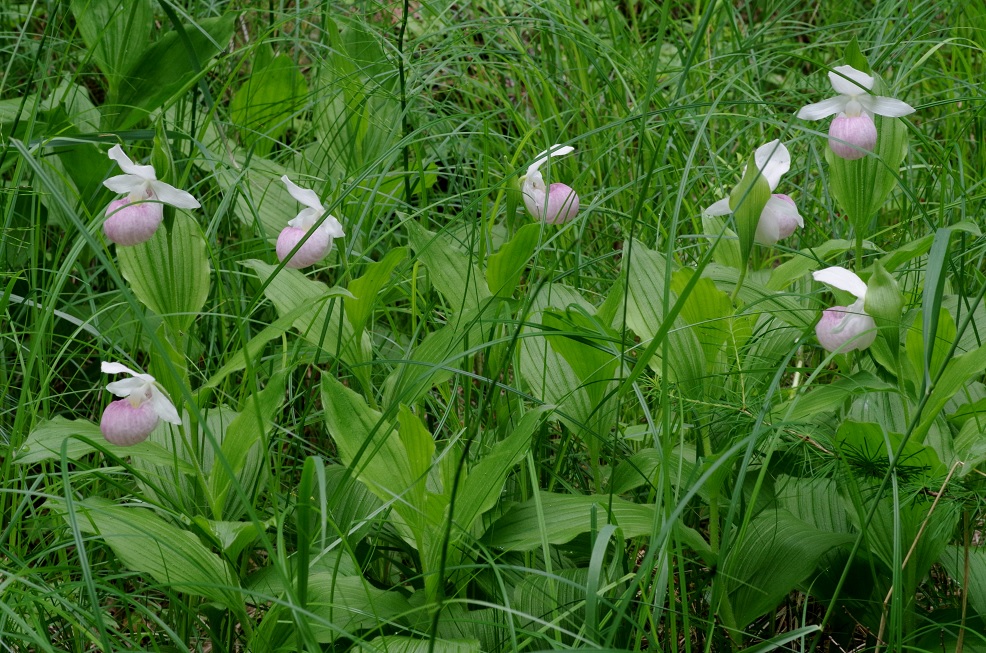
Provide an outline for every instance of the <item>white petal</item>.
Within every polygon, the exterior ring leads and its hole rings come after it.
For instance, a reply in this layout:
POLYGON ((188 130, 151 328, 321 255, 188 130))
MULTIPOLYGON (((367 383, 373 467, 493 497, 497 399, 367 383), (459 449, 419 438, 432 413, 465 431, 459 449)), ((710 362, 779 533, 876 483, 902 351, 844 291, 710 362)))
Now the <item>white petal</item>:
POLYGON ((728 215, 732 213, 732 211, 729 205, 729 198, 725 198, 716 202, 712 205, 706 208, 703 213, 708 216, 717 216, 728 215))
POLYGON ((756 149, 754 157, 757 166, 768 183, 771 191, 775 189, 782 175, 790 170, 791 160, 790 154, 784 144, 776 139, 756 149))
POLYGON ((319 208, 307 208, 300 211, 296 217, 288 221, 288 226, 306 231, 310 230, 324 213, 324 209, 319 208))
POLYGON ((807 120, 819 120, 845 111, 849 99, 841 95, 836 97, 827 99, 821 102, 808 105, 800 109, 796 115, 797 118, 807 120))
POLYGON ((138 376, 138 373, 131 369, 120 363, 103 361, 101 364, 101 373, 112 374, 126 373, 132 376, 138 376))
POLYGON ((160 390, 152 384, 150 392, 150 402, 156 414, 163 420, 172 424, 181 425, 182 421, 175 407, 168 397, 160 390))
POLYGON ((833 87, 838 94, 850 96, 865 94, 872 88, 874 83, 873 77, 848 65, 842 65, 834 68, 828 75, 833 87))
POLYGON ((867 286, 856 274, 846 269, 836 266, 825 268, 825 269, 813 272, 813 278, 817 281, 848 292, 860 299, 865 297, 867 286))
POLYGON ((534 162, 528 168, 527 175, 529 177, 536 173, 540 167, 551 157, 566 155, 575 151, 573 146, 562 146, 557 144, 552 146, 547 150, 538 154, 534 162))
POLYGON ((124 194, 128 194, 134 190, 143 186, 148 181, 144 178, 136 175, 128 174, 124 174, 111 177, 103 181, 103 185, 116 193, 124 194))
POLYGON ((289 194, 300 203, 310 208, 320 210, 324 210, 318 196, 313 190, 301 188, 295 184, 285 175, 280 178, 287 187, 289 194))
POLYGON ((153 181, 150 185, 155 198, 164 203, 178 208, 191 209, 199 208, 200 204, 192 195, 185 191, 176 188, 164 182, 158 181, 153 181))
POLYGON ((857 99, 864 108, 873 114, 889 117, 902 117, 912 113, 916 110, 906 103, 897 99, 883 96, 865 96, 857 99))
POLYGON ((318 228, 332 238, 340 238, 345 236, 345 233, 341 224, 334 216, 328 215, 318 228))
POLYGON ((147 381, 136 376, 109 383, 106 387, 108 391, 117 396, 123 398, 129 397, 135 393, 140 394, 149 385, 147 381))
POLYGON ((137 165, 125 154, 119 145, 114 145, 108 152, 109 158, 115 161, 123 172, 128 174, 137 176, 144 180, 152 180, 156 179, 156 174, 154 168, 148 165, 137 165))

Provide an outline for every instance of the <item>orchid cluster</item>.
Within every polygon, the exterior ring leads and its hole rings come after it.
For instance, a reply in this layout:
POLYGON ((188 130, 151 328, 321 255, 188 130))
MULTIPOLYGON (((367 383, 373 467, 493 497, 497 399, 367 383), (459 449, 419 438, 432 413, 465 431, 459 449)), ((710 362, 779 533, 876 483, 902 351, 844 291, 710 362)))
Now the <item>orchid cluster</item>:
MULTIPOLYGON (((829 78, 837 96, 802 108, 796 117, 814 121, 835 115, 829 129, 829 147, 836 156, 849 161, 863 158, 876 147, 878 136, 873 116, 902 117, 915 111, 911 106, 893 98, 873 95, 874 77, 845 64, 829 71, 829 78)), ((201 206, 191 194, 158 180, 153 166, 135 164, 117 144, 107 154, 124 173, 104 180, 105 187, 124 195, 108 204, 103 229, 108 240, 120 246, 129 247, 150 241, 163 221, 163 204, 190 210, 201 206)), ((152 376, 138 373, 118 363, 103 363, 102 372, 111 374, 126 373, 132 378, 110 383, 106 389, 121 398, 107 406, 99 426, 107 440, 118 445, 132 445, 148 437, 161 421, 180 425, 180 413, 152 376)), ((327 213, 316 191, 299 187, 286 176, 280 177, 290 195, 305 207, 280 230, 274 250, 285 267, 297 269, 320 263, 331 251, 334 239, 346 235, 339 220, 327 213)), ((867 284, 853 272, 836 266, 813 273, 814 280, 855 296, 851 305, 826 308, 815 328, 820 345, 829 352, 844 352, 868 348, 876 339, 876 321, 866 311, 867 284)), ((763 202, 752 241, 770 247, 804 226, 804 220, 791 196, 774 192, 791 166, 791 155, 784 143, 776 139, 757 148, 752 157, 761 186, 760 197, 766 197, 765 181, 770 193, 763 202)), ((574 153, 574 147, 555 144, 537 155, 521 180, 522 199, 529 216, 545 224, 556 225, 572 221, 579 213, 579 196, 571 186, 559 182, 547 183, 541 169, 554 158, 574 153)), ((703 210, 705 216, 725 216, 740 210, 726 197, 703 210)))
MULTIPOLYGON (((127 156, 119 145, 114 145, 108 152, 109 158, 117 163, 123 174, 108 178, 102 183, 109 189, 124 196, 110 202, 105 212, 103 230, 108 240, 119 246, 130 247, 150 241, 163 221, 163 204, 185 209, 199 208, 200 204, 192 195, 158 179, 154 166, 137 164, 127 156)), ((134 445, 146 439, 161 421, 178 425, 183 423, 175 406, 152 376, 136 372, 120 363, 102 362, 102 373, 114 374, 127 373, 131 378, 107 384, 107 390, 122 399, 111 402, 104 411, 100 424, 101 431, 109 443, 122 446, 134 445)), ((275 248, 278 258, 287 267, 297 269, 316 264, 330 253, 334 239, 345 236, 341 223, 333 216, 328 214, 314 191, 297 186, 286 175, 281 178, 291 196, 306 207, 287 223, 278 236, 275 248)))

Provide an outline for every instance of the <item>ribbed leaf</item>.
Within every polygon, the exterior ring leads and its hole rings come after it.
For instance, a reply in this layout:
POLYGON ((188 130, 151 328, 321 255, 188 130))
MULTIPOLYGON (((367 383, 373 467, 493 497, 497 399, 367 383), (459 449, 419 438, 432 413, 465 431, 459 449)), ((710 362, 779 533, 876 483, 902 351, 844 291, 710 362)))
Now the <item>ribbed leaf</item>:
POLYGON ((121 247, 117 249, 121 272, 140 301, 151 310, 161 316, 176 333, 185 333, 197 318, 209 295, 211 269, 205 241, 198 223, 184 212, 177 212, 170 232, 162 225, 148 242, 130 247, 121 247))
POLYGON ((589 531, 592 527, 591 513, 595 507, 597 519, 597 527, 607 523, 613 523, 620 527, 625 537, 630 538, 650 534, 653 528, 655 516, 654 506, 649 504, 643 505, 606 495, 564 495, 541 492, 539 502, 533 499, 512 507, 488 529, 484 538, 490 545, 507 550, 530 550, 542 545, 542 536, 549 544, 561 544, 569 541, 578 535, 589 531), (540 525, 543 519, 546 530, 542 534, 540 525))
POLYGON ((854 538, 851 534, 821 531, 796 518, 786 510, 770 510, 763 513, 751 522, 743 540, 731 545, 728 561, 722 565, 721 576, 726 584, 736 626, 742 628, 761 615, 773 609, 787 594, 809 578, 820 558, 834 547, 850 544, 854 538))
POLYGON ((107 500, 93 498, 80 502, 74 502, 74 516, 70 519, 65 502, 59 499, 49 499, 48 504, 52 509, 63 514, 70 524, 74 522, 82 532, 99 535, 120 559, 121 563, 129 569, 148 576, 161 585, 221 603, 234 610, 242 610, 242 600, 238 591, 239 584, 234 573, 222 559, 203 546, 195 536, 160 518, 149 509, 119 506, 107 500))

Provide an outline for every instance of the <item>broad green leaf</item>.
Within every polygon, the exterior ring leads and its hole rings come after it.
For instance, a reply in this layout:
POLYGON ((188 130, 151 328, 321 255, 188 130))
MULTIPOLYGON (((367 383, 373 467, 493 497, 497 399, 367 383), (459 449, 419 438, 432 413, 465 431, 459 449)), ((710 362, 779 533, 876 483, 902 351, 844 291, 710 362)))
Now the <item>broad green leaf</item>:
POLYGON ((561 631, 570 633, 579 632, 586 619, 587 583, 589 575, 586 568, 560 569, 553 574, 533 573, 525 574, 515 588, 510 606, 517 611, 521 627, 527 629, 540 628, 546 623, 551 623, 561 631))
POLYGON ((235 560, 244 549, 255 541, 260 536, 261 528, 268 529, 277 521, 273 518, 259 526, 253 522, 229 521, 221 521, 209 520, 197 515, 191 521, 194 525, 199 527, 214 543, 218 548, 222 549, 228 558, 235 560))
POLYGON ((341 298, 349 295, 349 291, 339 288, 330 288, 320 282, 309 279, 297 270, 283 268, 271 281, 271 276, 277 267, 258 260, 249 260, 242 263, 255 271, 262 282, 268 282, 263 294, 274 304, 280 316, 291 314, 301 306, 309 306, 308 310, 294 320, 293 325, 301 336, 316 346, 347 363, 352 364, 369 360, 370 344, 367 334, 357 335, 348 320, 344 318, 341 298))
POLYGON ((788 511, 795 517, 820 530, 837 533, 852 533, 851 523, 838 489, 836 479, 819 476, 800 477, 779 475, 775 483, 775 493, 778 506, 788 511))
POLYGON ((126 73, 148 45, 151 35, 154 16, 150 0, 71 0, 70 6, 80 33, 92 58, 107 79, 109 103, 115 103, 126 73))
POLYGON ((379 298, 379 293, 390 278, 395 268, 408 257, 408 248, 400 247, 389 251, 380 261, 367 265, 363 275, 351 281, 348 285, 348 289, 352 296, 344 299, 346 314, 356 333, 361 333, 366 325, 379 298))
MULTIPOLYGON (((312 614, 305 617, 317 641, 321 643, 331 643, 341 638, 353 639, 362 631, 390 624, 401 625, 412 608, 405 597, 398 592, 378 589, 360 575, 346 575, 345 570, 317 569, 313 567, 308 576, 308 591, 306 610, 312 614)), ((282 595, 284 591, 283 583, 270 574, 266 574, 251 585, 251 598, 258 603, 265 603, 282 595)))
POLYGON ((242 611, 242 600, 239 594, 239 584, 234 573, 222 559, 202 545, 193 534, 165 521, 147 508, 118 506, 105 499, 93 498, 73 503, 74 515, 68 515, 68 507, 63 499, 49 499, 46 503, 54 510, 62 514, 70 525, 75 524, 82 532, 99 535, 120 559, 121 563, 130 570, 146 575, 163 586, 218 602, 237 612, 242 611))
POLYGON ((385 635, 358 644, 355 650, 365 653, 480 653, 479 641, 471 639, 458 639, 454 640, 438 639, 417 639, 405 636, 391 635, 385 635))
POLYGON ((774 411, 775 415, 794 421, 800 421, 813 417, 819 413, 835 411, 841 408, 849 398, 872 392, 894 390, 895 388, 869 372, 860 371, 850 376, 840 378, 827 384, 815 386, 804 386, 802 391, 792 399, 777 406, 774 411))
POLYGON ((887 469, 892 455, 900 452, 896 468, 899 474, 917 475, 924 483, 934 485, 936 479, 942 479, 947 474, 947 470, 933 449, 922 444, 914 437, 909 438, 901 451, 900 446, 903 436, 897 433, 887 431, 881 424, 846 420, 840 425, 835 438, 836 447, 843 458, 849 465, 858 467, 866 473, 887 469), (888 452, 888 445, 892 448, 888 452))
POLYGON ((171 31, 144 50, 139 58, 131 65, 122 78, 119 96, 119 112, 114 121, 116 129, 126 129, 135 125, 150 113, 177 97, 193 84, 205 72, 207 62, 226 48, 233 34, 236 12, 227 12, 222 18, 203 18, 196 24, 184 25, 184 38, 176 31, 171 31))
MULTIPOLYGON (((632 246, 632 254, 624 259, 624 266, 628 274, 629 286, 626 315, 627 325, 643 340, 642 347, 652 338, 664 320, 665 313, 677 301, 677 296, 670 288, 670 279, 665 278, 668 271, 666 258, 660 253, 646 248, 643 244, 634 242, 632 246)), ((681 316, 675 322, 675 327, 667 333, 667 361, 670 379, 682 386, 681 392, 685 397, 702 398, 706 363, 702 348, 697 336, 681 316)), ((661 361, 662 347, 658 347, 653 358, 648 363, 653 370, 660 373, 662 369, 661 361)))
POLYGON ((196 221, 185 213, 177 212, 170 232, 162 225, 148 242, 130 247, 118 247, 117 252, 121 271, 137 298, 148 308, 163 318, 176 335, 186 333, 198 317, 209 295, 211 269, 205 240, 196 221))
POLYGON ((392 504, 394 511, 401 516, 406 526, 403 533, 419 543, 429 514, 425 487, 426 478, 421 472, 424 444, 420 442, 423 429, 419 423, 406 425, 403 438, 381 413, 370 408, 364 399, 328 374, 322 374, 321 389, 327 429, 336 445, 340 459, 366 487, 385 503, 392 504), (410 441, 416 450, 413 461, 404 440, 410 441))
MULTIPOLYGON (((730 336, 734 310, 728 295, 717 288, 711 280, 703 278, 696 283, 686 299, 680 315, 685 322, 690 324, 702 348, 708 371, 713 374, 717 371, 715 366, 719 353, 730 336)), ((671 287, 677 296, 683 291, 694 271, 686 268, 677 271, 672 275, 671 287)))
POLYGON ((546 329, 545 337, 553 350, 561 355, 575 373, 593 406, 600 407, 615 387, 617 370, 620 362, 619 339, 616 335, 606 332, 606 327, 577 309, 570 309, 564 312, 548 308, 541 313, 541 322, 546 329))
POLYGON ((905 336, 905 352, 907 361, 910 366, 909 377, 914 384, 914 393, 920 392, 925 378, 935 379, 948 361, 948 354, 956 338, 956 326, 949 312, 944 308, 940 308, 938 317, 935 321, 936 334, 934 338, 925 337, 924 326, 928 321, 923 318, 923 311, 917 311, 905 336), (930 360, 926 361, 926 343, 933 346, 930 360))
POLYGON ((529 224, 520 228, 511 240, 502 246, 498 252, 488 257, 486 271, 486 279, 489 287, 495 296, 502 298, 508 298, 512 296, 523 274, 527 264, 537 247, 543 227, 539 224, 529 224))
POLYGON ((850 534, 826 532, 813 527, 784 510, 774 509, 762 513, 750 523, 743 539, 730 545, 728 558, 721 566, 720 574, 726 586, 736 626, 742 629, 755 619, 773 609, 793 590, 809 579, 820 558, 834 547, 851 544, 855 538, 850 534))
POLYGON ((963 386, 981 374, 986 367, 986 345, 966 354, 952 358, 947 364, 939 380, 933 387, 929 398, 925 405, 919 424, 915 429, 912 438, 918 442, 923 442, 940 412, 954 395, 961 390, 963 386))
POLYGON ((443 296, 451 309, 458 315, 479 309, 489 302, 491 296, 484 277, 478 270, 474 256, 464 251, 459 244, 447 233, 435 233, 428 231, 411 219, 404 222, 407 228, 409 241, 417 256, 424 264, 434 285, 443 296))
POLYGON ((737 269, 742 268, 743 262, 740 253, 738 238, 735 232, 727 227, 723 217, 706 215, 702 214, 703 232, 710 243, 715 243, 716 248, 713 254, 713 260, 721 265, 737 269))
POLYGON ((465 534, 470 534, 477 518, 495 506, 503 490, 507 477, 515 466, 523 459, 530 447, 533 434, 547 410, 543 408, 527 412, 521 419, 513 431, 508 437, 494 445, 489 452, 484 453, 470 470, 454 505, 454 520, 465 534))
POLYGON ((807 248, 793 254, 791 258, 772 270, 770 277, 765 285, 766 289, 776 291, 783 290, 809 272, 818 269, 826 264, 825 262, 842 254, 852 248, 852 243, 847 240, 840 239, 836 240, 829 240, 817 247, 807 248))
POLYGON ((519 551, 531 550, 541 546, 543 537, 550 544, 566 543, 578 535, 591 531, 592 526, 591 512, 595 509, 597 517, 596 528, 610 522, 618 526, 626 539, 650 534, 654 527, 655 513, 654 506, 649 504, 638 504, 616 497, 605 495, 564 495, 540 492, 540 514, 537 502, 533 499, 509 508, 506 513, 487 529, 484 540, 492 546, 506 550, 519 551), (546 529, 542 534, 540 524, 543 519, 546 529))
MULTIPOLYGON (((740 290, 738 297, 746 307, 748 312, 767 313, 791 326, 802 329, 808 328, 816 321, 818 313, 815 309, 809 310, 790 294, 773 291, 758 281, 755 276, 748 276, 740 290)), ((712 279, 721 290, 731 293, 738 280, 738 271, 714 263, 707 265, 702 276, 712 279)))
POLYGON ((391 162, 400 149, 395 145, 400 136, 400 102, 395 92, 397 71, 381 44, 380 36, 353 20, 341 30, 327 29, 325 33, 330 41, 330 53, 313 85, 313 92, 322 100, 314 106, 313 121, 322 149, 323 167, 342 177, 354 177, 370 162, 391 162))
POLYGON ((267 44, 257 46, 267 55, 261 64, 259 57, 251 74, 246 81, 234 94, 229 104, 230 118, 240 131, 242 142, 248 146, 253 145, 259 155, 266 155, 272 149, 273 143, 283 135, 291 125, 292 118, 300 108, 308 93, 307 82, 291 58, 284 54, 274 55, 267 44))
MULTIPOLYGON (((601 406, 593 402, 584 382, 563 355, 548 343, 547 332, 534 326, 527 326, 520 341, 520 372, 532 395, 543 402, 558 407, 554 415, 565 420, 575 430, 583 434, 583 439, 599 437, 594 429, 609 431, 609 425, 615 418, 616 402, 608 402, 601 406)), ((531 302, 531 310, 528 316, 528 324, 537 325, 546 309, 552 308, 592 315, 592 306, 574 289, 558 284, 545 284, 531 302)))
POLYGON ((945 568, 951 578, 968 592, 969 604, 982 617, 986 618, 986 549, 980 546, 971 548, 967 551, 961 547, 949 545, 945 547, 938 560, 945 568), (965 571, 967 554, 969 559, 969 572, 967 583, 965 571))
POLYGON ((253 499, 257 488, 266 472, 265 464, 266 438, 271 421, 284 401, 285 373, 275 373, 265 388, 256 395, 246 399, 243 411, 236 416, 226 429, 222 442, 221 453, 227 464, 216 461, 209 476, 209 486, 214 509, 219 511, 227 521, 239 519, 247 510, 237 493, 231 491, 233 482, 238 484, 249 500, 253 499))
MULTIPOLYGON (((60 460, 63 444, 66 451, 66 458, 72 461, 97 450, 81 438, 85 438, 99 444, 111 453, 121 458, 129 457, 159 464, 171 464, 174 458, 173 454, 154 442, 146 441, 130 446, 117 446, 105 441, 98 426, 85 420, 68 420, 62 417, 56 417, 51 420, 43 423, 31 431, 21 448, 14 452, 13 462, 17 464, 34 464, 47 460, 60 460)), ((187 473, 194 473, 194 468, 182 462, 179 467, 187 473)))

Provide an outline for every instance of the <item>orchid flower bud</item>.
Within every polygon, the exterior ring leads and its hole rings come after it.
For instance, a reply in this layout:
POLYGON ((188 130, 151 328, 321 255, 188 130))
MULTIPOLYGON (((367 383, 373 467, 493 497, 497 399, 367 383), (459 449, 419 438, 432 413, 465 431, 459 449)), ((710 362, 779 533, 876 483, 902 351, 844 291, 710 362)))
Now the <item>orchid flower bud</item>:
POLYGON ((548 224, 562 224, 574 218, 579 211, 579 197, 572 188, 562 183, 553 183, 547 187, 539 169, 550 157, 561 156, 574 152, 574 147, 554 145, 548 150, 539 154, 534 162, 529 166, 522 185, 523 199, 526 209, 531 216, 548 224))
POLYGON ((119 363, 102 362, 101 371, 108 374, 128 373, 131 378, 113 382, 107 385, 107 390, 121 398, 110 403, 105 409, 100 422, 100 429, 105 438, 112 444, 120 446, 128 446, 136 444, 146 439, 162 419, 167 422, 180 425, 182 422, 175 407, 170 400, 158 386, 153 376, 138 373, 119 363))
POLYGON ((898 99, 870 94, 875 82, 874 77, 847 65, 835 67, 829 74, 829 79, 838 96, 801 108, 797 115, 798 119, 819 120, 836 114, 829 130, 829 142, 831 150, 839 157, 850 160, 861 158, 874 149, 877 139, 877 131, 873 119, 874 114, 889 117, 902 117, 914 112, 914 108, 898 99))
POLYGON ((342 226, 336 218, 330 215, 326 216, 319 226, 315 226, 326 212, 314 190, 299 188, 285 175, 281 177, 292 197, 307 207, 298 213, 279 234, 276 244, 276 252, 279 260, 284 261, 301 241, 305 241, 285 264, 286 267, 298 269, 312 265, 324 259, 331 250, 333 239, 345 236, 342 226))
POLYGON ((876 324, 873 318, 864 310, 867 286, 855 273, 840 267, 835 266, 813 272, 813 278, 817 281, 850 293, 858 299, 850 306, 835 306, 824 310, 821 318, 816 327, 816 334, 822 347, 828 351, 844 353, 855 350, 863 350, 872 345, 877 336, 876 324))
POLYGON ((112 201, 107 208, 103 229, 108 239, 118 245, 131 246, 145 242, 153 236, 163 219, 163 204, 169 204, 178 208, 193 209, 201 205, 192 195, 157 179, 153 166, 137 165, 125 154, 119 145, 114 145, 108 152, 109 159, 115 160, 124 173, 105 180, 102 184, 116 193, 126 193, 128 196, 112 201))

